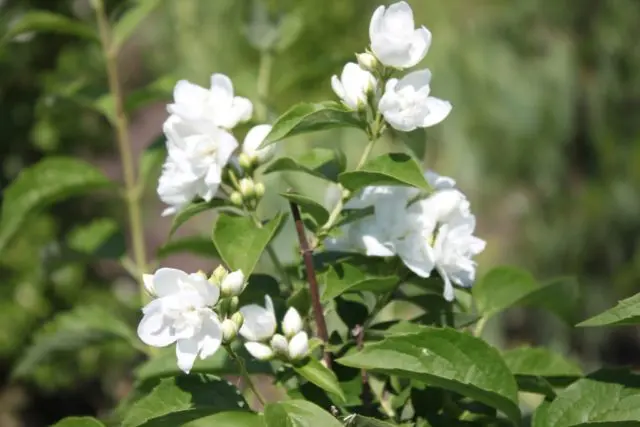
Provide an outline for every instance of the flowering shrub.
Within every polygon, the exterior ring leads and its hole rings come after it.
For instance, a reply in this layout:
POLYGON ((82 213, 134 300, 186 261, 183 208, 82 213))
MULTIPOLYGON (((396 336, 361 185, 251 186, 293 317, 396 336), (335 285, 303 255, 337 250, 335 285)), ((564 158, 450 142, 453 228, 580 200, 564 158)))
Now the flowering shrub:
MULTIPOLYGON (((573 322, 574 281, 563 278, 540 284, 527 273, 510 267, 496 267, 478 280, 474 258, 485 249, 485 241, 476 235, 471 203, 453 179, 424 169, 409 150, 372 157, 372 147, 389 127, 402 134, 439 124, 452 112, 452 104, 431 95, 431 71, 412 70, 427 54, 433 36, 425 27, 416 28, 411 7, 403 1, 374 10, 369 29, 370 46, 328 81, 339 101, 297 104, 269 124, 265 104, 256 109, 249 99, 235 95, 231 77, 213 73, 209 89, 184 80, 177 82, 163 127, 167 148, 152 158, 163 162, 156 193, 168 207, 160 214, 173 217, 172 233, 194 215, 211 210, 218 212, 212 234, 212 247, 223 264, 205 273, 157 267, 146 259, 139 207, 140 178, 135 178, 127 140, 127 124, 115 61, 118 43, 130 26, 109 25, 100 0, 93 1, 112 91, 113 121, 118 133, 125 174, 125 191, 131 227, 133 257, 123 257, 122 263, 140 283, 144 301, 136 335, 125 322, 107 313, 103 324, 82 319, 70 324, 126 338, 150 357, 137 371, 138 387, 118 408, 115 422, 128 427, 181 425, 358 426, 521 425, 521 391, 542 396, 530 422, 533 426, 634 425, 640 420, 640 391, 631 372, 600 370, 586 376, 576 364, 545 348, 522 347, 500 352, 481 338, 487 320, 511 306, 531 305, 546 309, 565 321, 573 322), (316 148, 299 158, 277 156, 277 144, 292 136, 337 127, 356 128, 368 137, 368 143, 354 169, 347 169, 340 153, 316 148), (281 194, 291 208, 268 218, 261 217, 257 207, 267 191, 262 176, 289 170, 326 180, 328 189, 324 205, 311 195, 291 190, 281 194), (299 265, 284 266, 271 241, 287 226, 295 227, 300 249, 299 265), (254 374, 269 374, 281 393, 265 396, 254 374), (253 272, 264 254, 277 269, 278 278, 253 272), (238 388, 221 378, 228 373, 241 378, 245 386, 238 388), (241 139, 237 127, 253 118, 256 123, 241 139), (411 313, 393 309, 412 303, 411 313)), ((111 186, 107 179, 87 164, 71 159, 47 159, 23 173, 7 192, 3 206, 0 245, 7 245, 25 214, 72 193, 111 186), (43 182, 51 173, 59 178, 43 182)), ((640 314, 640 300, 635 296, 611 310, 580 325, 635 324, 640 314)), ((57 426, 100 426, 102 422, 88 417, 62 420, 57 426)))

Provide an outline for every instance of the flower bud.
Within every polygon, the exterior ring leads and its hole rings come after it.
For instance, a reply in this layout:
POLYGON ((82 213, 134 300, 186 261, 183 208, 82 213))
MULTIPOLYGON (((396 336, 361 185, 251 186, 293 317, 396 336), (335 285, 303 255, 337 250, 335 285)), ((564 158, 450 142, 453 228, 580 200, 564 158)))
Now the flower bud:
POLYGON ((231 319, 225 319, 222 323, 221 327, 222 331, 222 339, 223 343, 227 344, 233 341, 237 336, 239 329, 235 322, 231 319))
POLYGON ((228 312, 231 313, 236 313, 238 310, 239 303, 239 299, 237 296, 233 296, 235 297, 229 298, 228 312))
POLYGON ((238 296, 243 290, 245 286, 245 279, 244 275, 241 270, 238 270, 225 275, 220 282, 221 291, 223 296, 228 297, 238 296))
POLYGON ((240 207, 243 205, 243 198, 241 193, 236 191, 235 191, 230 195, 229 199, 233 205, 240 207))
POLYGON ((283 319, 282 325, 282 329, 285 335, 290 338, 295 335, 302 330, 303 325, 302 320, 298 312, 295 308, 291 307, 286 313, 283 319))
POLYGON ((251 198, 255 196, 255 185, 252 179, 250 178, 242 178, 239 183, 239 190, 241 194, 244 198, 251 198))
POLYGON ((238 157, 238 162, 241 167, 245 170, 251 170, 255 162, 255 158, 250 156, 246 153, 241 153, 238 157))
POLYGON ((216 267, 209 279, 210 282, 219 285, 221 284, 228 274, 228 272, 226 268, 221 264, 216 267))
POLYGON ((231 316, 231 320, 235 323, 238 329, 239 330, 242 326, 244 322, 244 317, 241 312, 236 312, 231 316))
POLYGON ((259 199, 260 199, 264 196, 265 192, 265 187, 263 183, 261 182, 256 182, 255 185, 254 189, 256 198, 259 199))
POLYGON ((267 361, 271 359, 274 355, 274 351, 267 345, 262 343, 253 341, 249 341, 244 344, 247 351, 255 358, 261 361, 267 361))
POLYGON ((275 334, 272 338, 270 342, 270 346, 276 353, 284 356, 288 356, 288 342, 286 338, 280 334, 275 334))
POLYGON ((351 191, 345 188, 342 192, 342 199, 344 200, 349 199, 349 198, 351 195, 351 191))
POLYGON ((357 61, 361 68, 371 72, 375 71, 378 65, 378 61, 371 53, 366 52, 364 53, 356 54, 357 61))
POLYGON ((309 349, 308 337, 306 332, 302 331, 295 335, 289 342, 288 348, 289 358, 294 361, 302 359, 308 355, 309 349))

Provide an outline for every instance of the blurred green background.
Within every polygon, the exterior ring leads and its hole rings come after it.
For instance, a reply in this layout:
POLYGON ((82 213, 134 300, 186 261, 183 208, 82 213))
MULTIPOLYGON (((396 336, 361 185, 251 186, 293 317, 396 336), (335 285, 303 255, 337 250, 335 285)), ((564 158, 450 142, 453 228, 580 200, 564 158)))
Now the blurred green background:
MULTIPOLYGON (((583 289, 580 318, 585 318, 638 291, 640 280, 640 31, 638 0, 413 0, 416 21, 433 31, 433 45, 423 64, 433 70, 432 94, 453 102, 454 112, 445 122, 411 143, 428 167, 455 178, 469 196, 479 218, 479 235, 489 241, 486 252, 478 259, 481 272, 504 262, 530 268, 539 279, 565 274, 577 276, 583 289)), ((45 426, 69 414, 106 414, 131 386, 132 369, 141 357, 125 343, 107 342, 28 361, 32 368, 14 372, 38 330, 57 327, 49 322, 56 314, 80 304, 97 303, 135 323, 138 316, 136 286, 114 260, 127 244, 108 217, 116 216, 124 224, 124 208, 100 194, 69 200, 31 219, 0 260, 0 426, 45 426), (69 256, 65 250, 85 236, 111 235, 105 259, 99 261, 69 256)), ((291 45, 274 57, 268 103, 274 117, 296 102, 333 99, 329 79, 367 45, 369 17, 379 2, 370 0, 164 0, 120 53, 120 68, 126 92, 142 99, 131 114, 131 132, 137 155, 159 137, 174 82, 183 77, 206 86, 212 71, 231 75, 238 93, 255 99, 259 60, 258 45, 269 37, 269 24, 287 22, 291 45)), ((3 189, 19 171, 46 156, 68 155, 86 158, 117 180, 121 171, 109 122, 92 106, 108 90, 99 46, 62 34, 24 34, 0 44, 0 185, 3 189)), ((573 330, 537 312, 513 310, 489 326, 490 339, 503 346, 524 342, 553 346, 580 359, 587 368, 601 363, 640 365, 640 335, 637 328, 573 330)), ((26 12, 35 9, 54 11, 95 26, 93 13, 87 0, 0 0, 0 36, 26 12)), ((301 153, 309 146, 341 146, 353 162, 364 147, 364 136, 354 132, 330 131, 284 142, 282 150, 301 153)), ((165 241, 170 220, 159 216, 161 208, 151 184, 145 198, 146 239, 151 253, 165 241)), ((185 269, 212 268, 211 261, 183 254, 162 262, 185 269)), ((133 2, 107 1, 108 9, 114 21, 133 2)), ((198 218, 185 233, 209 232, 210 218, 198 218)), ((391 135, 376 147, 379 152, 403 148, 391 135)), ((295 178, 268 178, 268 188, 289 186, 295 178)), ((280 241, 280 252, 294 256, 286 235, 280 241)), ((265 200, 263 210, 276 210, 279 201, 274 196, 265 200)), ((312 188, 318 183, 297 180, 297 184, 312 188)), ((318 200, 323 200, 324 189, 317 187, 318 200)))

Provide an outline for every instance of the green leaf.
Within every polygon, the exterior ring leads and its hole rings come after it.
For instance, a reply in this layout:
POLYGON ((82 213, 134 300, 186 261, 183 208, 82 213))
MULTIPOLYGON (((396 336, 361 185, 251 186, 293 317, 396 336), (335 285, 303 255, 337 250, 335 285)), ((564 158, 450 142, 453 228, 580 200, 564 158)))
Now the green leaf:
POLYGON ((302 103, 295 105, 278 118, 273 125, 272 129, 261 145, 263 147, 289 137, 305 133, 342 127, 355 127, 362 128, 363 124, 356 114, 342 105, 335 102, 325 102, 323 103, 302 103))
POLYGON ((47 206, 70 196, 105 187, 112 183, 99 171, 87 163, 76 159, 57 157, 50 157, 22 171, 14 181, 8 186, 4 192, 0 221, 0 254, 4 250, 28 217, 47 206))
POLYGON ((103 423, 96 419, 91 417, 68 417, 56 423, 53 427, 104 427, 103 423))
POLYGON ((326 391, 339 397, 342 401, 346 400, 343 391, 340 386, 337 378, 333 371, 330 370, 318 361, 316 359, 310 358, 308 362, 301 366, 294 366, 294 370, 300 375, 309 381, 326 391))
POLYGON ((189 253, 207 258, 219 258, 219 255, 210 238, 205 236, 194 235, 194 236, 181 237, 168 242, 157 250, 157 258, 161 260, 171 255, 179 253, 189 253))
POLYGON ((351 427, 393 427, 397 425, 391 423, 373 418, 365 417, 357 414, 353 414, 345 418, 346 426, 351 427))
POLYGON ((134 32, 145 18, 160 4, 160 0, 138 0, 135 6, 126 11, 124 15, 120 18, 113 28, 112 37, 112 47, 116 52, 121 48, 123 44, 134 32))
POLYGON ((532 427, 567 427, 590 426, 607 427, 640 426, 640 389, 625 387, 624 385, 613 382, 598 381, 590 378, 585 378, 577 381, 558 393, 556 399, 539 407, 534 414, 532 427))
POLYGON ((578 324, 577 327, 611 326, 618 325, 640 325, 640 293, 633 296, 618 302, 616 306, 608 310, 578 324))
POLYGON ((126 253, 126 244, 124 236, 117 223, 113 218, 98 218, 85 225, 77 227, 70 231, 67 235, 67 244, 69 248, 79 254, 101 258, 118 259, 126 253))
POLYGON ((562 356, 545 348, 534 348, 525 346, 509 350, 503 353, 503 358, 506 364, 514 375, 520 375, 550 377, 579 377, 583 375, 581 368, 575 363, 566 359, 562 356))
POLYGON ((471 290, 479 312, 485 317, 490 317, 506 309, 516 306, 534 306, 544 308, 553 312, 565 321, 570 322, 574 314, 574 309, 578 296, 578 285, 573 278, 558 278, 541 285, 528 272, 512 267, 505 266, 492 269, 475 284, 471 290))
POLYGON ((266 405, 264 413, 265 423, 266 427, 342 427, 342 423, 340 422, 330 414, 314 404, 304 400, 291 400, 266 405))
POLYGON ((38 33, 42 32, 57 33, 71 35, 98 41, 99 39, 95 30, 90 26, 78 21, 65 16, 42 10, 32 10, 24 14, 12 24, 3 37, 3 41, 6 41, 22 34, 34 32, 38 33))
POLYGON ((203 375, 183 375, 179 376, 161 379, 159 383, 150 393, 133 404, 125 416, 122 427, 174 427, 218 413, 225 411, 232 411, 247 408, 247 404, 236 388, 227 381, 213 376, 203 375))
POLYGON ((244 426, 259 427, 264 426, 262 416, 254 413, 235 411, 231 411, 227 412, 223 412, 219 413, 199 419, 196 421, 185 424, 180 427, 240 427, 244 426))
POLYGON ((172 224, 169 235, 170 238, 178 229, 180 227, 190 219, 195 216, 201 213, 214 209, 228 206, 228 201, 221 199, 214 199, 208 202, 200 201, 192 203, 184 208, 175 215, 172 224))
POLYGON ((314 222, 319 227, 325 224, 329 218, 330 214, 322 205, 310 198, 296 193, 289 192, 287 193, 281 193, 280 195, 290 201, 300 206, 302 213, 310 215, 314 222))
POLYGON ((57 315, 36 334, 31 344, 26 350, 14 368, 12 375, 16 377, 23 377, 29 374, 39 364, 56 352, 69 351, 74 351, 96 343, 116 339, 125 339, 134 346, 142 347, 134 330, 122 320, 118 314, 98 306, 78 306, 72 310, 57 315))
POLYGON ((337 360, 338 364, 387 374, 416 379, 431 385, 459 393, 502 411, 508 418, 515 422, 520 423, 516 381, 497 350, 482 340, 463 332, 448 328, 434 328, 428 327, 423 332, 393 336, 376 343, 365 345, 363 350, 348 355, 337 360))
POLYGON ((285 219, 285 214, 279 214, 259 229, 250 217, 238 217, 229 215, 225 213, 221 213, 213 229, 213 242, 222 259, 231 270, 242 270, 246 278, 250 276, 265 248, 274 237, 281 223, 285 219))
POLYGON ((377 293, 385 293, 392 289, 398 284, 399 278, 396 276, 383 276, 381 277, 365 275, 361 269, 346 263, 342 263, 333 266, 327 273, 322 276, 322 280, 325 286, 321 298, 322 302, 327 303, 342 294, 348 292, 370 291, 377 293))
POLYGON ((354 192, 364 187, 372 185, 397 185, 412 186, 425 191, 430 191, 431 189, 424 177, 422 169, 418 163, 410 156, 404 153, 388 153, 375 158, 366 163, 360 170, 341 173, 339 176, 339 182, 346 188, 354 192))
POLYGON ((324 171, 330 164, 337 161, 337 153, 333 150, 322 148, 314 148, 300 157, 295 159, 290 157, 280 157, 275 160, 264 169, 263 174, 286 171, 291 172, 302 172, 324 179, 332 180, 324 171))

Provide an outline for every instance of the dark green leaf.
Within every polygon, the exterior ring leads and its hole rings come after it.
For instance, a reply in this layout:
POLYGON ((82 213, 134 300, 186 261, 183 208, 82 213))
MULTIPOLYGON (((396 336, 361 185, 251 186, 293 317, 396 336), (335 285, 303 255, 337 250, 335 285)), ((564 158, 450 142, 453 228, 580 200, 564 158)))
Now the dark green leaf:
POLYGON ((503 353, 503 358, 510 370, 515 375, 523 375, 549 377, 579 377, 583 375, 581 368, 575 363, 566 359, 562 356, 545 348, 519 347, 503 353))
POLYGON ((419 128, 410 132, 397 131, 392 129, 391 133, 394 141, 398 140, 402 144, 409 148, 413 156, 418 162, 422 162, 425 157, 427 142, 427 131, 423 128, 419 128))
POLYGON ((176 214, 173 220, 169 236, 171 237, 177 230, 177 229, 194 216, 207 211, 218 208, 228 206, 228 201, 221 199, 214 199, 209 202, 201 201, 195 202, 184 208, 176 214))
POLYGON ((421 166, 409 155, 402 153, 388 153, 375 158, 366 163, 360 170, 355 171, 345 172, 339 175, 339 181, 346 188, 354 192, 364 187, 372 185, 399 185, 415 187, 425 191, 430 191, 431 189, 424 177, 421 166))
POLYGON ((264 415, 266 427, 342 427, 342 423, 340 422, 330 414, 314 404, 304 400, 291 400, 266 405, 264 415))
POLYGON ((112 183, 99 171, 88 163, 75 159, 50 157, 22 171, 19 175, 7 188, 4 193, 0 222, 0 254, 5 249, 12 238, 30 215, 51 204, 73 195, 105 187, 112 183))
POLYGON ((94 418, 88 417, 69 417, 60 421, 51 427, 104 427, 103 423, 94 418))
POLYGON ((330 214, 322 205, 308 197, 298 194, 289 192, 287 193, 281 193, 281 196, 294 203, 299 206, 303 214, 307 214, 311 216, 317 227, 319 227, 325 224, 329 218, 330 214))
POLYGON ((124 14, 113 27, 112 36, 112 48, 118 51, 126 40, 131 36, 145 18, 160 4, 161 0, 138 0, 136 4, 128 10, 124 14))
POLYGON ((272 129, 263 142, 262 147, 295 135, 311 132, 341 127, 356 127, 361 128, 363 124, 356 114, 340 104, 333 102, 327 102, 323 103, 301 103, 294 106, 278 118, 274 124, 272 129))
POLYGON ((2 39, 6 41, 22 34, 34 32, 49 32, 58 33, 76 36, 93 40, 99 40, 96 31, 90 26, 78 21, 65 16, 42 10, 32 10, 24 14, 12 24, 2 39))
POLYGON ((608 326, 621 325, 640 325, 640 292, 632 297, 619 301, 616 306, 600 314, 578 324, 579 327, 608 326))
POLYGON ((371 371, 415 379, 431 385, 456 392, 474 399, 501 411, 514 422, 520 422, 516 381, 497 351, 485 342, 466 333, 447 328, 426 328, 423 332, 389 337, 380 342, 366 345, 362 351, 348 355, 336 361, 343 365, 366 369, 371 371))
POLYGON ((279 214, 259 229, 250 217, 237 217, 221 213, 214 227, 213 234, 213 242, 222 259, 231 270, 242 270, 246 278, 251 274, 264 250, 274 236, 285 215, 279 214))
POLYGON ((295 159, 290 157, 280 157, 275 160, 264 169, 263 174, 286 171, 293 172, 302 172, 324 179, 331 179, 323 173, 323 169, 329 164, 336 161, 336 151, 323 148, 314 148, 300 157, 295 159))
POLYGON ((186 237, 177 238, 167 243, 158 249, 157 254, 158 259, 163 259, 171 255, 178 253, 189 253, 208 258, 218 258, 219 255, 210 238, 205 236, 188 236, 186 237))
POLYGON ((321 299, 325 303, 346 292, 369 291, 377 293, 383 293, 387 292, 397 285, 399 280, 398 276, 384 276, 378 277, 365 275, 362 270, 346 263, 342 263, 334 266, 324 275, 322 276, 322 280, 325 284, 321 299))
POLYGON ((306 364, 294 367, 294 370, 300 375, 309 381, 326 391, 339 397, 343 401, 345 401, 345 396, 338 382, 338 380, 335 374, 318 361, 316 359, 310 358, 306 364))
POLYGON ((161 379, 159 384, 147 395, 136 402, 128 411, 123 422, 123 427, 173 427, 206 417, 220 412, 246 409, 248 406, 236 388, 227 381, 216 377, 204 375, 182 375, 180 376, 161 379))

